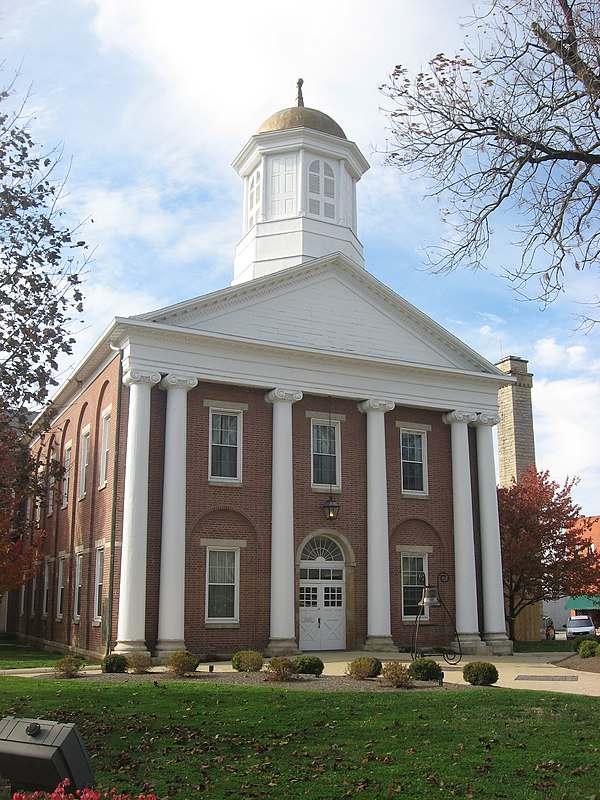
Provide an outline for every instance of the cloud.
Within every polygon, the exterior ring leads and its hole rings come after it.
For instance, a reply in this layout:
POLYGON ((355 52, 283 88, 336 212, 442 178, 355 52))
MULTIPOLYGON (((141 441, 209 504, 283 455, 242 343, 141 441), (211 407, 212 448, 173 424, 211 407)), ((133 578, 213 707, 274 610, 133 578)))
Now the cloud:
POLYGON ((537 369, 568 372, 575 370, 595 370, 598 366, 598 362, 590 358, 587 347, 581 344, 569 345, 559 342, 553 337, 539 339, 535 342, 532 357, 537 369))
POLYGON ((598 487, 600 483, 600 466, 597 461, 600 450, 600 429, 597 424, 598 409, 600 405, 600 384, 589 376, 578 377, 559 379, 543 379, 534 381, 532 396, 536 437, 536 461, 539 469, 548 469, 552 478, 561 483, 568 477, 578 476, 582 481, 573 493, 586 514, 600 514, 598 487))

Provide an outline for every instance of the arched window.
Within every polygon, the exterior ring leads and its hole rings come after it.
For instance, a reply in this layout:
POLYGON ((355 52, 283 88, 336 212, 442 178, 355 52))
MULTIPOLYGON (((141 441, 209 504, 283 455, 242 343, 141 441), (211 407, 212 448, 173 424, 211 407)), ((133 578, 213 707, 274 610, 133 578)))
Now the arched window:
POLYGON ((252 176, 250 180, 248 200, 248 229, 252 228, 259 220, 259 218, 261 207, 261 175, 258 169, 252 176))
POLYGON ((308 179, 308 208, 309 214, 329 219, 335 219, 335 177, 333 169, 327 162, 319 160, 314 160, 309 164, 308 179))
POLYGON ((316 561, 339 562, 344 562, 344 557, 341 548, 332 539, 322 536, 316 536, 309 541, 303 549, 301 556, 301 561, 316 561))

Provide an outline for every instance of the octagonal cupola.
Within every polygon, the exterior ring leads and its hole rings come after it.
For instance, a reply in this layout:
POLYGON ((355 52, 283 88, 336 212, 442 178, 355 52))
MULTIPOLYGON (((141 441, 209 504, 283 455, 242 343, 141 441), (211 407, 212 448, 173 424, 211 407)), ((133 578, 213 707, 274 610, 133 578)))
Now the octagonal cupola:
POLYGON ((327 114, 304 106, 301 78, 298 82, 297 105, 277 112, 267 119, 233 162, 233 166, 244 181, 243 235, 236 248, 233 285, 340 251, 355 263, 364 268, 363 248, 357 237, 356 185, 369 166, 356 144, 348 140, 342 128, 327 114))

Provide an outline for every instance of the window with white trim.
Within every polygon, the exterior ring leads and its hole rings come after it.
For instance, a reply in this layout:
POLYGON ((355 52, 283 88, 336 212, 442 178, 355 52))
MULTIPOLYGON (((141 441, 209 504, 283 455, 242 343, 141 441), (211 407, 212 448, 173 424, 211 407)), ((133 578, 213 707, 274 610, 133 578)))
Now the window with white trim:
POLYGON ((102 616, 103 586, 104 558, 104 546, 96 547, 95 558, 94 598, 94 620, 100 620, 102 616))
POLYGON ((36 597, 37 589, 37 579, 35 575, 31 580, 30 609, 30 615, 33 616, 35 615, 35 608, 37 596, 36 597))
POLYGON ((251 177, 249 182, 248 203, 248 230, 252 228, 259 220, 260 216, 262 195, 261 188, 261 173, 258 168, 251 177))
POLYGON ((79 473, 79 498, 82 499, 86 496, 88 479, 89 465, 90 437, 90 430, 89 426, 81 433, 79 473))
POLYGON ((43 587, 42 610, 42 616, 45 617, 48 615, 49 599, 50 571, 50 561, 44 561, 43 578, 43 587))
POLYGON ((240 552, 239 548, 227 548, 207 547, 206 586, 206 622, 237 622, 239 618, 239 572, 240 552))
POLYGON ((210 408, 210 415, 209 479, 230 482, 241 482, 242 466, 242 412, 217 409, 210 408))
POLYGON ((62 507, 65 508, 68 504, 70 485, 71 468, 72 458, 72 443, 68 442, 65 447, 63 458, 63 470, 62 493, 62 507))
POLYGON ((401 428, 401 476, 403 493, 427 494, 428 489, 427 482, 427 447, 426 432, 422 430, 401 428))
POLYGON ((109 408, 103 413, 101 421, 101 434, 100 457, 99 484, 101 488, 107 485, 108 478, 109 456, 109 442, 110 430, 111 412, 109 408))
POLYGON ((316 159, 309 164, 308 171, 308 211, 310 215, 335 220, 335 174, 333 169, 327 162, 316 159))
POLYGON ((48 481, 47 498, 47 516, 52 516, 54 509, 55 494, 56 486, 55 488, 56 478, 55 476, 56 466, 54 459, 50 459, 50 472, 48 481))
MULTIPOLYGON (((419 609, 419 603, 422 597, 423 586, 428 583, 428 563, 427 554, 418 553, 402 552, 401 556, 402 576, 402 619, 413 619, 417 616, 419 609)), ((426 605, 423 610, 422 619, 429 619, 429 609, 426 605)))
POLYGON ((35 510, 34 517, 36 524, 40 524, 41 516, 42 499, 40 495, 41 488, 45 482, 45 471, 40 466, 36 471, 36 483, 35 510))
POLYGON ((56 613, 57 619, 62 619, 64 609, 65 579, 66 559, 62 556, 58 562, 57 585, 57 609, 56 613))
POLYGON ((340 422, 327 420, 311 419, 312 460, 311 483, 313 487, 327 486, 338 490, 341 486, 340 453, 340 422))
POLYGON ((25 610, 25 583, 22 583, 21 586, 19 600, 19 615, 23 617, 25 610))
POLYGON ((73 611, 75 619, 80 619, 81 614, 82 596, 82 584, 83 562, 83 553, 76 553, 75 585, 74 590, 74 604, 73 611))

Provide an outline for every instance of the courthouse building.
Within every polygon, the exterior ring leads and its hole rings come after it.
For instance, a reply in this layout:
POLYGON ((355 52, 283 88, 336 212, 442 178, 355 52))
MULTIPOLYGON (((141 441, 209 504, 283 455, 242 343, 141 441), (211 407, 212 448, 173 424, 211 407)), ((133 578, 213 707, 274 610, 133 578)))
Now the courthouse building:
MULTIPOLYGON (((410 646, 421 588, 447 572, 444 594, 465 651, 484 654, 512 652, 505 629, 492 428, 498 423, 498 390, 514 380, 372 276, 366 268, 357 231, 356 188, 369 163, 330 116, 300 104, 272 115, 250 139, 233 163, 243 182, 244 224, 229 288, 138 316, 116 318, 56 396, 51 433, 36 445, 41 467, 53 459, 64 466, 64 478, 51 483, 46 504, 36 512, 47 533, 42 571, 15 595, 14 629, 25 638, 91 654, 141 651, 160 657, 184 648, 199 654, 228 654, 250 648, 271 653, 361 648, 390 652, 410 646)), ((438 608, 429 608, 420 623, 420 642, 447 645, 454 633, 438 608)))

